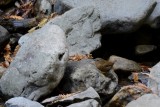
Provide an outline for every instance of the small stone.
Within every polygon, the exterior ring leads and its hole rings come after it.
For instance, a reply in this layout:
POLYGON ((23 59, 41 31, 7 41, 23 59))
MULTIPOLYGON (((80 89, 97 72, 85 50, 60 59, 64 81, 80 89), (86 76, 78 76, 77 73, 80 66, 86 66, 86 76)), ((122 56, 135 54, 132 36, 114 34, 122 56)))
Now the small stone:
POLYGON ((135 50, 136 54, 140 55, 148 53, 153 51, 158 48, 154 45, 139 45, 135 47, 137 48, 135 50))
POLYGON ((130 72, 140 72, 141 70, 141 68, 139 64, 134 61, 124 58, 117 56, 114 55, 110 56, 110 57, 108 61, 114 63, 113 66, 114 71, 121 70, 121 71, 130 72))

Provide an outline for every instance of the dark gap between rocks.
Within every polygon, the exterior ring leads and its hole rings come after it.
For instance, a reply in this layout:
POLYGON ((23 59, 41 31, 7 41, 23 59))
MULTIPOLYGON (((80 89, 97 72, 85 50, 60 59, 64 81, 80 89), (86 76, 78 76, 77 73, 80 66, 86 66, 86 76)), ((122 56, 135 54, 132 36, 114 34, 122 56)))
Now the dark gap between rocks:
POLYGON ((92 53, 93 57, 95 58, 99 57, 102 58, 107 59, 112 55, 116 55, 122 57, 139 62, 139 63, 143 63, 147 65, 152 66, 156 64, 160 59, 160 35, 160 29, 153 29, 148 26, 143 26, 137 31, 132 33, 118 34, 106 34, 102 33, 102 40, 101 38, 102 47, 98 49, 93 52, 92 53), (157 48, 154 50, 145 54, 139 55, 135 53, 135 47, 138 45, 155 45, 157 48))

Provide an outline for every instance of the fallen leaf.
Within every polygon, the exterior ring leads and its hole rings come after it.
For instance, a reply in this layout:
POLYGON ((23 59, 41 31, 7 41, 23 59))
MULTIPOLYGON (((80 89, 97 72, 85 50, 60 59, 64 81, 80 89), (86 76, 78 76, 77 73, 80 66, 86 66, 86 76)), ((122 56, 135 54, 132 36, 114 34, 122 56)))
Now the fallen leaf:
POLYGON ((14 19, 18 20, 22 20, 25 19, 20 16, 14 15, 10 15, 12 16, 5 16, 4 19, 14 19))
POLYGON ((4 49, 6 52, 4 53, 4 57, 5 61, 12 62, 13 58, 12 60, 11 53, 11 48, 10 44, 7 44, 4 49))
POLYGON ((138 79, 139 81, 138 73, 133 73, 133 80, 135 83, 139 82, 138 79))
POLYGON ((76 94, 77 93, 72 93, 70 94, 61 94, 55 97, 48 98, 42 101, 42 103, 47 103, 51 102, 54 103, 60 100, 67 98, 76 94))
POLYGON ((42 27, 47 23, 48 19, 46 18, 44 18, 39 22, 38 27, 42 28, 40 27, 42 27))
POLYGON ((83 59, 92 59, 92 57, 93 59, 92 54, 87 54, 85 55, 81 54, 77 54, 72 56, 71 57, 70 55, 69 60, 75 61, 79 61, 83 59))

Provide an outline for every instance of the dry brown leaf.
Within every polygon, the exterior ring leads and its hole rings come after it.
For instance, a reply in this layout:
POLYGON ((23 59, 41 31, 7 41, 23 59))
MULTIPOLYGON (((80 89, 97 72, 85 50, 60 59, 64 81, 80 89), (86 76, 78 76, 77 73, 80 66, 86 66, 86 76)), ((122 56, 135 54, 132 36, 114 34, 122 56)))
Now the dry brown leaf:
POLYGON ((57 16, 59 15, 55 12, 54 13, 50 13, 52 14, 48 17, 48 21, 49 20, 56 17, 57 16))
POLYGON ((59 97, 60 99, 64 99, 69 97, 75 94, 76 93, 73 93, 69 94, 60 94, 59 97))
POLYGON ((70 55, 69 60, 75 61, 79 61, 83 59, 92 59, 92 57, 93 59, 92 54, 83 55, 81 54, 77 54, 72 56, 71 57, 70 55))
POLYGON ((28 10, 28 8, 33 6, 33 3, 30 1, 25 3, 23 1, 23 4, 18 8, 23 8, 23 9, 27 8, 28 10))
POLYGON ((142 71, 149 71, 149 68, 151 67, 144 65, 140 64, 140 65, 142 69, 142 71))
POLYGON ((14 52, 11 52, 11 48, 10 44, 7 44, 4 49, 5 51, 5 52, 3 56, 5 60, 5 61, 0 63, 0 66, 7 68, 8 68, 10 64, 13 60, 13 56, 14 58, 17 53, 20 47, 19 45, 16 46, 14 52))
POLYGON ((60 100, 67 98, 76 94, 77 93, 73 93, 69 94, 61 94, 56 97, 54 97, 48 98, 42 101, 42 103, 49 103, 50 102, 55 103, 60 100))
POLYGON ((23 14, 22 17, 26 17, 30 12, 32 9, 30 9, 26 10, 23 14))
POLYGON ((133 73, 133 80, 135 83, 139 82, 138 79, 139 81, 138 73, 133 73))
POLYGON ((5 48, 3 49, 7 52, 4 53, 4 57, 5 61, 12 62, 13 58, 12 60, 11 53, 11 48, 10 44, 7 44, 5 48))
POLYGON ((9 62, 7 61, 3 61, 5 62, 1 62, 0 65, 1 66, 5 68, 8 68, 9 66, 9 62))
POLYGON ((39 23, 38 25, 34 27, 29 30, 28 29, 28 33, 31 33, 37 29, 42 27, 47 23, 48 19, 49 18, 43 18, 39 23))
POLYGON ((13 19, 18 20, 22 20, 25 19, 20 16, 14 15, 10 15, 12 16, 5 16, 4 19, 13 19))
POLYGON ((11 48, 10 44, 7 44, 4 49, 6 51, 10 51, 11 49, 11 48))
POLYGON ((32 28, 30 30, 28 30, 28 33, 31 33, 37 29, 38 29, 44 26, 48 21, 50 21, 52 18, 54 18, 59 15, 58 14, 54 12, 54 13, 50 14, 49 16, 43 16, 43 17, 42 16, 37 18, 37 22, 38 20, 41 20, 39 21, 38 25, 32 28), (41 17, 42 17, 42 18, 41 17), (40 18, 40 19, 39 19, 40 18))
POLYGON ((144 89, 144 92, 151 92, 151 89, 149 88, 144 84, 140 83, 136 83, 135 86, 142 87, 140 88, 144 89))
POLYGON ((48 19, 46 18, 44 18, 39 22, 38 27, 42 28, 40 27, 42 27, 47 23, 48 19))

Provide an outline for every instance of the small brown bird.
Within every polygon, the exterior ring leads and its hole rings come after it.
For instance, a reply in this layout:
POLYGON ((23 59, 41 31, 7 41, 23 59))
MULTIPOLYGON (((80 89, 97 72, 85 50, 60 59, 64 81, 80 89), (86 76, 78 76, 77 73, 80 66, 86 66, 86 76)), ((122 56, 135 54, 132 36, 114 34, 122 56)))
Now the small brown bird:
POLYGON ((95 64, 98 69, 105 75, 112 67, 113 65, 113 63, 108 61, 101 58, 96 58, 95 60, 95 64))

